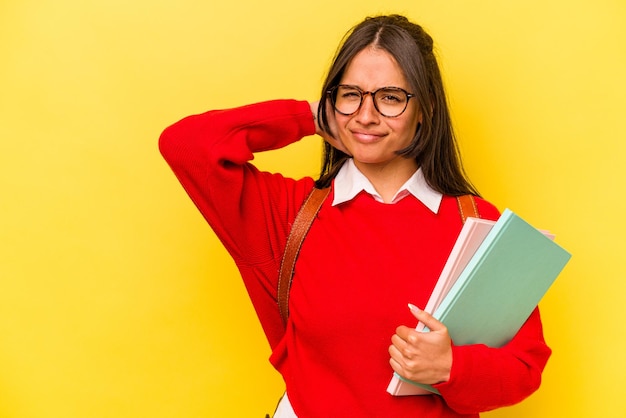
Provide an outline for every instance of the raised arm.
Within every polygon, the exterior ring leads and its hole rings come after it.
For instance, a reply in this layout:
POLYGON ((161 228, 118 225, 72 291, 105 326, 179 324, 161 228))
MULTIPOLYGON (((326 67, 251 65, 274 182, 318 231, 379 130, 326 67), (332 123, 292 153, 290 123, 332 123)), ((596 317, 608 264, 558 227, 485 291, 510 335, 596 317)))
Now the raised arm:
POLYGON ((313 186, 313 179, 307 178, 297 181, 280 175, 261 172, 251 164, 253 153, 281 148, 315 132, 315 123, 308 103, 294 100, 277 100, 226 110, 216 110, 187 117, 167 128, 160 137, 159 146, 162 154, 188 194, 236 262, 271 344, 277 341, 277 330, 282 328, 275 303, 275 298, 278 268, 291 222, 304 199, 313 186))

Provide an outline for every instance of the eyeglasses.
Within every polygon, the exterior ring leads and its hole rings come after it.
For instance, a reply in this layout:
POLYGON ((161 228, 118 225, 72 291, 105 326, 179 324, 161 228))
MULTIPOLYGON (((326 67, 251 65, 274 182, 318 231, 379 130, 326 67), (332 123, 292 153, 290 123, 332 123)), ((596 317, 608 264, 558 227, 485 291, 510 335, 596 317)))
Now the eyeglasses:
POLYGON ((328 90, 327 93, 331 99, 335 110, 341 114, 348 116, 354 114, 361 108, 364 98, 368 94, 372 96, 375 109, 383 116, 388 117, 396 117, 402 114, 406 110, 410 98, 415 97, 415 95, 408 92, 401 88, 395 87, 383 87, 374 91, 363 91, 356 86, 340 84, 328 90))

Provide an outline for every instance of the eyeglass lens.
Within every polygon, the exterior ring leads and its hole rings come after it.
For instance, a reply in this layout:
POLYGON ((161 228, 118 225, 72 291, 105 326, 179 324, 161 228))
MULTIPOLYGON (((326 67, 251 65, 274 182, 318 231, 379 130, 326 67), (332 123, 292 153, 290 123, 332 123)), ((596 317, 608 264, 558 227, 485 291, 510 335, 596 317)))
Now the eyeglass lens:
POLYGON ((392 117, 398 116, 403 113, 407 106, 410 96, 403 89, 392 87, 385 87, 372 92, 364 92, 354 86, 338 85, 333 93, 333 102, 336 110, 345 115, 350 115, 358 111, 361 106, 365 96, 369 94, 373 96, 375 107, 383 116, 392 117))

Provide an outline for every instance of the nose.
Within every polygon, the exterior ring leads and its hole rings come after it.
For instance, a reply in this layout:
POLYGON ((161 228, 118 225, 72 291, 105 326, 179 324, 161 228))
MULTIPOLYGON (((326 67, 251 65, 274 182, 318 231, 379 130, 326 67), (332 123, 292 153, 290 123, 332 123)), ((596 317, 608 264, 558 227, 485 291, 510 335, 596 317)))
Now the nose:
POLYGON ((374 103, 374 97, 370 92, 366 92, 363 97, 363 101, 360 108, 357 113, 356 120, 360 123, 365 125, 369 124, 376 123, 379 115, 374 103))

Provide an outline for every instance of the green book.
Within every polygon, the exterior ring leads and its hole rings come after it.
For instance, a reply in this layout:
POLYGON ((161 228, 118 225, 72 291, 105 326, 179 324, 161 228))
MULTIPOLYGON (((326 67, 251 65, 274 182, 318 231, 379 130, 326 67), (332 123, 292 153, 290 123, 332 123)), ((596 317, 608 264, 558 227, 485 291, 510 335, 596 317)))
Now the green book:
MULTIPOLYGON (((511 211, 507 208, 491 229, 436 310, 433 316, 447 326, 450 335, 455 345, 484 344, 493 347, 500 347, 510 341, 527 319, 572 256, 552 240, 511 211)), ((405 380, 396 375, 400 380, 436 393, 434 388, 405 380)), ((423 393, 416 389, 416 393, 423 393)))

